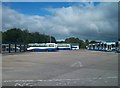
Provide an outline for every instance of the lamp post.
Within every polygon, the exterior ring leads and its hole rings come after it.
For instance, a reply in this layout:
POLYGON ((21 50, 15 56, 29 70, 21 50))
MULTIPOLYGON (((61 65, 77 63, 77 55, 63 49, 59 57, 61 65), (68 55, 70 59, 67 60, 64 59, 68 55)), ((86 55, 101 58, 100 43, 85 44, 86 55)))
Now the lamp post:
POLYGON ((51 42, 51 34, 50 36, 50 44, 51 42))

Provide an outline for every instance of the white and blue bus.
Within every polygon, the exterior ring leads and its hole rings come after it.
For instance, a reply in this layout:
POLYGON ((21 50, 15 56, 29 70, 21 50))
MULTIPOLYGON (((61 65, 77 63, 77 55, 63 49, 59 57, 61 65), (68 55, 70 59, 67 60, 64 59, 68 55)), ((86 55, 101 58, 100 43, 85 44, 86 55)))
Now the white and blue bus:
POLYGON ((80 45, 78 44, 71 44, 71 49, 74 50, 79 50, 80 49, 80 45))
POLYGON ((87 46, 86 47, 87 49, 92 50, 105 51, 111 52, 110 51, 116 52, 120 52, 120 41, 117 42, 104 42, 92 44, 90 44, 87 46))
POLYGON ((43 51, 48 51, 48 52, 52 51, 56 51, 57 49, 57 45, 54 43, 30 43, 32 44, 28 44, 28 46, 27 50, 30 51, 38 52, 43 51))
POLYGON ((57 44, 57 49, 60 50, 71 50, 71 44, 67 44, 63 43, 65 44, 62 43, 61 44, 57 44))
POLYGON ((116 49, 115 42, 110 42, 105 44, 107 44, 107 51, 115 51, 116 49))

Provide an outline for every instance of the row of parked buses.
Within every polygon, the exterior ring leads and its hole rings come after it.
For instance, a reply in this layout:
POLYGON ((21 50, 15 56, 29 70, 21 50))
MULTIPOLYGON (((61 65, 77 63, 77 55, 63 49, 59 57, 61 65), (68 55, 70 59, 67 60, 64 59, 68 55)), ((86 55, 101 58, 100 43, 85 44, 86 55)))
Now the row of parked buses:
POLYGON ((37 52, 42 51, 51 51, 64 50, 78 50, 79 48, 79 44, 63 44, 49 43, 30 43, 32 44, 28 44, 28 46, 27 50, 29 51, 33 51, 37 52))
POLYGON ((104 42, 98 43, 90 44, 87 46, 85 47, 89 50, 93 50, 100 51, 111 51, 120 52, 120 41, 116 42, 104 42))
POLYGON ((79 44, 69 44, 63 43, 65 44, 61 43, 60 44, 52 43, 31 43, 29 44, 2 44, 2 48, 1 46, 2 49, 1 48, 0 51, 1 49, 3 54, 4 53, 10 53, 15 52, 30 51, 38 52, 43 51, 50 51, 65 50, 76 50, 80 49, 79 46, 79 44))

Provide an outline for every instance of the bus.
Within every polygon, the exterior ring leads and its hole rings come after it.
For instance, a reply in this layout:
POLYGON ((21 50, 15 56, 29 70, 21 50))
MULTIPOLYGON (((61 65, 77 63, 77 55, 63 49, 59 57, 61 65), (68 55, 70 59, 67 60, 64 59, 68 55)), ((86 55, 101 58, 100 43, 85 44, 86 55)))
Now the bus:
POLYGON ((50 52, 51 51, 56 51, 57 49, 57 45, 54 43, 32 43, 28 44, 27 52, 28 51, 34 51, 35 52, 46 51, 50 52))
POLYGON ((80 49, 80 45, 78 44, 71 44, 71 49, 74 50, 79 50, 80 49))
POLYGON ((115 51, 116 48, 115 43, 116 42, 107 42, 106 45, 106 51, 115 51))
POLYGON ((62 44, 57 44, 57 49, 60 50, 71 50, 71 45, 70 44, 66 44, 60 43, 62 44))
POLYGON ((116 42, 104 42, 92 44, 90 44, 87 46, 85 47, 89 50, 93 50, 104 51, 112 52, 110 51, 116 52, 120 52, 120 41, 116 42))

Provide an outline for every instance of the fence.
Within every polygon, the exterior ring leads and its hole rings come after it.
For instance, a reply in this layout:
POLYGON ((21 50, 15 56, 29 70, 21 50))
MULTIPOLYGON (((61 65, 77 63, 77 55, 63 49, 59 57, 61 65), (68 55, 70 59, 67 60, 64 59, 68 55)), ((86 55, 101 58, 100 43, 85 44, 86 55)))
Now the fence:
POLYGON ((0 49, 1 51, 1 53, 11 53, 22 52, 26 52, 27 50, 28 45, 26 44, 2 44, 1 47, 3 49, 0 49))

